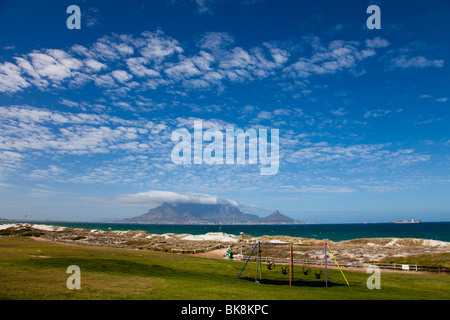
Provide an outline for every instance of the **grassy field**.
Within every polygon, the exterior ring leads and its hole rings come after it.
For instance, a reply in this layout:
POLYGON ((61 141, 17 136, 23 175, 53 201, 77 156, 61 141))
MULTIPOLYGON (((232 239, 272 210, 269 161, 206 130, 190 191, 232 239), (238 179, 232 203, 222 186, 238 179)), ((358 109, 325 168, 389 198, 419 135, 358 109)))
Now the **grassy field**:
POLYGON ((350 286, 347 286, 339 270, 328 270, 330 286, 326 289, 322 280, 316 280, 314 274, 307 276, 301 275, 301 268, 295 271, 295 285, 289 288, 286 277, 278 270, 270 271, 263 265, 263 277, 267 279, 266 283, 254 283, 255 265, 249 265, 238 280, 237 277, 243 265, 243 261, 225 260, 217 260, 184 255, 114 248, 80 246, 38 241, 28 237, 16 236, 12 237, 0 237, 0 299, 19 300, 61 300, 131 299, 196 300, 292 300, 339 299, 406 300, 417 299, 448 300, 450 296, 450 276, 443 274, 425 274, 381 272, 381 290, 369 290, 366 285, 369 273, 344 270, 350 286), (66 272, 69 265, 78 265, 81 271, 81 290, 69 290, 66 285, 66 281, 69 276, 66 272))

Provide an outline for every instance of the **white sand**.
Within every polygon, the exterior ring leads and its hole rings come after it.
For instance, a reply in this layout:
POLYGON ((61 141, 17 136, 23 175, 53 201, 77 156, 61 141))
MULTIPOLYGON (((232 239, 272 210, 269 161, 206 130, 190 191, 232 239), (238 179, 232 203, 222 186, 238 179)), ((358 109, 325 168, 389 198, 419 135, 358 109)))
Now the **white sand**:
POLYGON ((90 230, 91 233, 103 233, 106 231, 95 229, 90 230))
POLYGON ((33 228, 45 231, 62 231, 66 229, 65 227, 54 226, 50 225, 32 225, 33 228))
POLYGON ((26 227, 30 227, 34 229, 46 231, 61 231, 67 229, 64 227, 54 226, 50 225, 32 224, 15 223, 13 224, 0 224, 0 230, 7 229, 11 227, 16 228, 26 227))
POLYGON ((450 247, 450 243, 448 242, 441 241, 435 240, 423 240, 423 244, 424 246, 439 247, 450 247))
POLYGON ((17 224, 0 224, 0 230, 9 229, 7 228, 16 227, 19 225, 17 224))
POLYGON ((273 239, 268 241, 265 243, 280 244, 288 244, 291 242, 287 242, 276 239, 273 239))
POLYGON ((386 246, 398 246, 398 244, 396 244, 399 239, 397 238, 395 238, 390 241, 390 242, 385 245, 386 246))
POLYGON ((385 245, 386 247, 395 246, 404 246, 404 242, 411 242, 415 245, 427 246, 432 247, 450 247, 450 242, 440 241, 437 240, 425 239, 409 238, 405 239, 399 238, 392 238, 390 242, 385 245))
POLYGON ((208 240, 212 241, 231 242, 237 242, 240 238, 240 236, 238 236, 217 232, 212 232, 201 235, 187 235, 180 239, 185 240, 208 240))

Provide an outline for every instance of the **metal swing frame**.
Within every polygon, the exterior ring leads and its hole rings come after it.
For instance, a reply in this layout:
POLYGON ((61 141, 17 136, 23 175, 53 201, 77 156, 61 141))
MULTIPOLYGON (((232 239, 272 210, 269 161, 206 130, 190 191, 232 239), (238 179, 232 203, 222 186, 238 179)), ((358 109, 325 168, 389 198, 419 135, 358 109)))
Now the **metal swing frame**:
MULTIPOLYGON (((279 245, 281 244, 267 243, 262 243, 258 241, 253 248, 251 252, 239 274, 237 278, 239 279, 242 273, 247 265, 257 247, 258 249, 257 251, 256 264, 255 283, 259 283, 258 278, 258 270, 259 272, 259 280, 261 280, 261 267, 260 248, 261 244, 270 245, 279 245)), ((325 287, 328 287, 327 257, 327 250, 329 250, 348 287, 349 284, 332 251, 328 244, 325 242, 323 243, 299 243, 295 245, 323 245, 324 247, 325 274, 325 287)), ((292 282, 293 272, 292 274, 293 266, 293 243, 290 243, 290 260, 289 267, 285 267, 289 269, 289 286, 293 285, 292 282)), ((284 275, 288 272, 283 272, 284 275)), ((316 278, 319 279, 316 273, 316 278)), ((287 245, 286 243, 281 245, 287 245)), ((319 273, 321 275, 322 271, 319 273)))

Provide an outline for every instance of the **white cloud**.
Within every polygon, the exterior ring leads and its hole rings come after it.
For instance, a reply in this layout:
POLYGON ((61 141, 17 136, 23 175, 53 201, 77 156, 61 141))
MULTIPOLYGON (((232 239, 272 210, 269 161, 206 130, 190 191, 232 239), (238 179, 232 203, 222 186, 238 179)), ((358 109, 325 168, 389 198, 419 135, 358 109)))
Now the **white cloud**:
POLYGON ((218 50, 221 50, 226 48, 233 44, 234 44, 235 40, 234 39, 230 34, 222 32, 206 32, 197 43, 198 48, 207 49, 214 52, 218 50))
POLYGON ((196 5, 196 13, 201 14, 199 15, 206 14, 212 14, 212 11, 210 7, 210 3, 214 1, 210 0, 192 0, 196 5))
POLYGON ((347 193, 356 192, 357 190, 351 187, 345 186, 322 185, 309 185, 307 186, 301 186, 290 188, 288 188, 288 191, 291 192, 314 193, 347 193))
POLYGON ((302 57, 296 62, 285 69, 289 74, 303 78, 309 77, 315 75, 332 74, 344 70, 354 71, 359 62, 375 55, 375 51, 371 48, 367 49, 358 49, 359 43, 352 41, 348 41, 336 40, 329 43, 328 47, 324 47, 316 43, 317 41, 311 43, 311 44, 315 51, 311 57, 302 57))
POLYGON ((64 52, 60 50, 47 50, 47 53, 41 53, 36 51, 27 55, 31 58, 31 63, 36 71, 41 77, 45 77, 51 80, 60 81, 66 78, 71 77, 71 71, 79 69, 82 65, 81 61, 73 58, 64 52))
POLYGON ((145 38, 138 41, 144 46, 140 50, 141 55, 148 59, 152 60, 161 61, 165 58, 174 54, 175 53, 181 53, 185 50, 183 50, 178 41, 163 34, 163 32, 158 30, 157 32, 143 32, 142 35, 145 38))
POLYGON ((111 72, 111 75, 118 81, 122 83, 124 83, 128 81, 132 78, 132 75, 131 75, 127 72, 123 70, 115 70, 111 72))
POLYGON ((99 11, 97 7, 92 7, 87 10, 83 12, 83 16, 82 20, 86 27, 91 28, 97 25, 100 25, 99 19, 100 21, 99 12, 98 14, 99 11))
POLYGON ((285 63, 288 59, 290 55, 290 53, 285 50, 279 48, 272 44, 268 43, 264 43, 264 47, 265 46, 269 49, 272 56, 276 64, 281 65, 285 63))
POLYGON ((12 106, 8 107, 0 107, 0 130, 1 134, 0 141, 0 148, 14 152, 31 152, 40 150, 54 154, 85 154, 106 153, 133 148, 133 151, 147 152, 146 147, 142 141, 150 141, 148 136, 149 130, 155 125, 147 121, 130 121, 104 115, 87 114, 83 113, 76 114, 53 111, 23 106, 12 106))
POLYGON ((21 161, 24 157, 24 155, 20 153, 16 152, 6 151, 0 151, 0 162, 3 164, 7 164, 11 165, 16 164, 21 161))
POLYGON ((107 67, 106 65, 98 61, 91 58, 89 58, 84 61, 85 65, 92 70, 92 71, 97 72, 103 69, 106 69, 107 67))
POLYGON ((22 57, 16 57, 16 65, 11 63, 5 64, 0 68, 0 90, 4 92, 16 92, 33 85, 41 89, 55 88, 64 89, 64 81, 69 85, 80 87, 89 83, 104 88, 113 89, 116 94, 123 94, 134 88, 141 90, 153 89, 171 84, 177 84, 187 89, 199 89, 208 88, 214 85, 222 88, 224 81, 238 82, 251 81, 257 78, 266 78, 275 74, 274 70, 282 68, 290 56, 289 52, 276 46, 275 44, 266 42, 262 46, 245 49, 241 47, 231 47, 235 41, 229 34, 209 32, 205 34, 196 44, 201 50, 189 56, 181 55, 184 51, 178 41, 164 34, 160 29, 154 32, 145 31, 140 36, 122 35, 104 36, 89 46, 73 45, 68 52, 57 49, 36 50, 22 57), (155 77, 143 83, 129 82, 133 75, 139 77, 155 77), (118 85, 127 83, 127 87, 118 85), (123 60, 128 70, 124 69, 123 60), (106 73, 110 69, 115 71, 106 73))
POLYGON ((393 112, 399 113, 403 111, 402 109, 391 110, 387 109, 375 109, 377 110, 372 110, 366 111, 365 115, 364 113, 364 118, 375 118, 379 117, 384 116, 393 112))
POLYGON ((188 80, 183 80, 183 87, 187 88, 188 89, 198 89, 207 88, 211 87, 211 82, 203 79, 186 79, 188 80))
POLYGON ((97 86, 102 87, 107 87, 105 88, 117 86, 116 85, 116 83, 111 75, 107 75, 101 75, 97 76, 94 78, 94 82, 97 86))
POLYGON ((417 56, 411 57, 406 55, 402 55, 391 60, 391 68, 404 68, 402 69, 410 68, 422 68, 429 67, 442 68, 444 65, 444 60, 433 59, 429 59, 423 56, 417 56))
POLYGON ((23 77, 21 73, 21 69, 17 66, 9 62, 4 62, 6 63, 0 64, 0 91, 3 92, 12 93, 23 90, 25 88, 30 86, 30 83, 23 77))
POLYGON ((341 108, 336 109, 332 110, 331 111, 332 114, 336 116, 343 116, 348 113, 348 111, 341 107, 341 108))
POLYGON ((373 39, 367 39, 366 42, 366 46, 369 48, 384 48, 390 45, 389 41, 385 39, 381 39, 380 37, 377 37, 373 39))
POLYGON ((201 72, 194 64, 191 60, 187 59, 180 62, 169 67, 165 70, 165 72, 169 77, 174 79, 176 80, 180 80, 184 78, 188 78, 197 75, 201 74, 201 72))
POLYGON ((166 202, 175 204, 178 203, 186 203, 209 204, 230 204, 234 206, 238 206, 240 204, 238 202, 224 198, 213 195, 194 193, 181 193, 169 191, 149 190, 149 191, 140 193, 132 194, 125 194, 117 196, 113 201, 123 204, 140 205, 157 205, 166 202))
POLYGON ((254 60, 247 51, 242 48, 238 47, 234 47, 231 51, 226 52, 223 59, 221 60, 219 64, 220 68, 226 69, 237 68, 242 69, 246 68, 249 64, 254 64, 255 62, 254 60))
POLYGON ((191 61, 195 64, 197 68, 203 71, 207 71, 211 70, 211 65, 215 60, 214 56, 204 51, 200 51, 199 55, 192 57, 191 61))
POLYGON ((149 63, 150 62, 146 59, 142 57, 138 57, 134 58, 128 58, 126 62, 129 69, 131 73, 139 77, 156 77, 160 76, 160 73, 156 70, 145 67, 145 65, 149 63))
POLYGON ((272 112, 266 111, 260 111, 257 116, 255 120, 257 122, 264 120, 268 120, 272 119, 272 112))
POLYGON ((365 144, 345 146, 340 144, 338 145, 331 145, 325 141, 318 143, 307 143, 296 151, 292 150, 292 152, 286 154, 284 160, 292 163, 296 163, 304 166, 310 164, 315 166, 319 163, 324 165, 333 164, 334 171, 337 164, 343 165, 346 163, 356 161, 361 164, 387 166, 391 167, 402 166, 420 162, 425 162, 431 159, 429 155, 416 153, 413 149, 401 149, 394 151, 388 150, 389 144, 365 144))
MULTIPOLYGON (((216 88, 222 92, 227 82, 237 83, 270 78, 279 80, 288 76, 296 78, 305 78, 317 75, 329 75, 344 71, 357 75, 365 72, 362 62, 376 54, 375 50, 390 45, 387 40, 379 38, 367 39, 365 47, 357 41, 334 40, 324 46, 318 37, 305 38, 303 42, 305 46, 302 51, 277 42, 264 42, 260 45, 252 47, 235 46, 235 41, 228 33, 218 32, 206 32, 197 42, 195 47, 186 54, 179 41, 167 35, 160 29, 153 32, 146 31, 137 36, 124 34, 101 37, 89 46, 73 45, 67 52, 60 49, 50 49, 36 50, 20 57, 14 57, 16 64, 6 62, 0 65, 0 92, 12 93, 34 86, 42 90, 61 90, 74 87, 78 88, 90 84, 106 89, 105 93, 123 96, 133 91, 153 90, 163 87, 169 88, 173 92, 184 92, 188 90, 216 88), (294 54, 307 51, 306 45, 310 47, 312 53, 292 58, 294 54)), ((403 56, 396 59, 393 63, 396 67, 427 66, 443 66, 443 60, 428 60, 422 57, 411 58, 403 56)), ((303 87, 304 92, 309 92, 303 87)))
POLYGON ((43 178, 47 179, 51 177, 56 177, 66 173, 66 170, 62 168, 55 165, 49 165, 47 169, 38 169, 34 170, 29 174, 28 175, 29 178, 36 179, 43 179, 43 178))
POLYGON ((386 110, 379 109, 375 110, 372 110, 368 111, 364 114, 364 118, 375 118, 386 115, 392 112, 391 110, 386 110))
POLYGON ((42 78, 31 63, 27 60, 23 58, 19 57, 15 57, 16 62, 19 67, 22 68, 24 72, 32 77, 32 79, 29 79, 30 83, 31 83, 40 88, 44 88, 48 86, 48 80, 42 79, 42 78))
POLYGON ((421 95, 420 98, 425 99, 431 99, 439 103, 444 103, 450 100, 449 99, 448 97, 436 98, 430 95, 424 94, 425 95, 421 95))
POLYGON ((203 130, 211 129, 222 130, 228 129, 237 127, 233 124, 219 119, 202 119, 193 117, 185 118, 178 117, 177 119, 176 117, 176 127, 181 128, 186 128, 190 131, 192 131, 194 126, 194 122, 197 121, 201 121, 203 130))
MULTIPOLYGON (((98 58, 105 61, 112 61, 120 59, 122 55, 121 53, 125 53, 127 51, 123 49, 120 51, 117 50, 120 44, 118 44, 112 39, 108 37, 103 37, 93 44, 89 50, 83 51, 87 56, 93 58, 98 58)), ((128 50, 129 53, 132 50, 128 50)))
POLYGON ((273 112, 274 115, 281 116, 288 116, 292 114, 292 111, 290 109, 280 108, 279 109, 275 109, 273 112))

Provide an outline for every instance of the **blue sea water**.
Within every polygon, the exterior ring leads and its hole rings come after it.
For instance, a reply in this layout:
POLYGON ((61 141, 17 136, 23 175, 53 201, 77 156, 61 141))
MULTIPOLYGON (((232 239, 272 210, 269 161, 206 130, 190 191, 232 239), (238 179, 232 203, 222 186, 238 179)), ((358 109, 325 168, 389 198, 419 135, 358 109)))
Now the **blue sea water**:
MULTIPOLYGON (((395 224, 387 223, 365 224, 319 224, 285 225, 157 225, 135 224, 109 223, 73 222, 35 222, 27 221, 27 223, 43 224, 86 229, 97 229, 107 231, 111 228, 111 230, 140 230, 155 234, 173 233, 180 234, 191 234, 196 235, 211 232, 221 232, 229 234, 238 235, 242 232, 246 234, 254 236, 271 235, 282 235, 309 238, 314 238, 319 240, 326 239, 337 242, 339 241, 363 238, 384 238, 388 237, 405 238, 416 238, 437 240, 450 242, 450 222, 424 222, 416 224, 395 224)), ((2 223, 12 223, 6 221, 2 223)))

